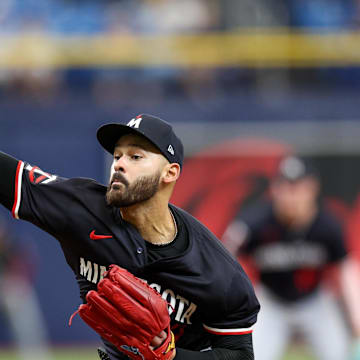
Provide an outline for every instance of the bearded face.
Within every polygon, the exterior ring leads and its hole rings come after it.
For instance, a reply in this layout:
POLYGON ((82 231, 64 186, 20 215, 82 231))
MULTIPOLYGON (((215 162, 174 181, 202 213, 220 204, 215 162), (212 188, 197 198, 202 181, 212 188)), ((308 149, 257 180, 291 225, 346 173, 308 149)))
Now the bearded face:
POLYGON ((135 204, 143 202, 153 197, 158 192, 161 173, 159 171, 154 174, 140 177, 131 184, 126 179, 121 172, 114 172, 109 183, 106 194, 106 201, 109 206, 118 207, 128 207, 135 204))

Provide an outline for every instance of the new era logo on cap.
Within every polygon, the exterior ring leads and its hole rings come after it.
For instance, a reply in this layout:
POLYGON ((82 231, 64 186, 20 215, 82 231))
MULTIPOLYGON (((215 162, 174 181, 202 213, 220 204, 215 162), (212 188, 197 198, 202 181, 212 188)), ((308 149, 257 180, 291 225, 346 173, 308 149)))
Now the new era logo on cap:
POLYGON ((171 144, 167 147, 169 148, 167 149, 169 153, 171 153, 173 156, 175 154, 174 150, 171 144))

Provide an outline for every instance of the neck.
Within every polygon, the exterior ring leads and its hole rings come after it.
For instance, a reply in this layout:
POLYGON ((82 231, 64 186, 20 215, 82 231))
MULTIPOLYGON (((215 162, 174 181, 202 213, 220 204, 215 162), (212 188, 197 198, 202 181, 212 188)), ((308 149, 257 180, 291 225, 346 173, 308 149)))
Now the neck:
POLYGON ((161 201, 155 197, 142 203, 133 205, 129 207, 120 208, 122 218, 136 227, 142 237, 148 242, 159 245, 168 243, 174 240, 177 231, 175 222, 172 216, 168 205, 168 201, 161 201))

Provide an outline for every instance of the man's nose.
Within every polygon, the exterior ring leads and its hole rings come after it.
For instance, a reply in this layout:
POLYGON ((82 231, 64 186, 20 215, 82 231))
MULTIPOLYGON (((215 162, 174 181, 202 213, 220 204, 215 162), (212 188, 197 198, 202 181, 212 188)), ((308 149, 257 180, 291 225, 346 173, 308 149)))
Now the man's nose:
POLYGON ((114 170, 117 171, 125 172, 125 170, 124 157, 121 157, 115 161, 114 164, 114 170))

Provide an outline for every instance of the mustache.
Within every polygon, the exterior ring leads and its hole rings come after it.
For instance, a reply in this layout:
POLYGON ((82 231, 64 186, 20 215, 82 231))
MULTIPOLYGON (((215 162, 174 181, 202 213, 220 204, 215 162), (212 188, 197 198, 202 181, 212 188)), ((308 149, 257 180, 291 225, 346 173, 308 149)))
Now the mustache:
POLYGON ((128 187, 129 183, 125 177, 124 177, 122 173, 118 172, 114 173, 111 179, 110 184, 111 186, 112 184, 112 183, 116 181, 117 182, 123 183, 126 187, 127 185, 128 187))

